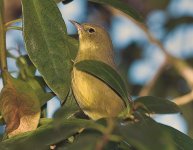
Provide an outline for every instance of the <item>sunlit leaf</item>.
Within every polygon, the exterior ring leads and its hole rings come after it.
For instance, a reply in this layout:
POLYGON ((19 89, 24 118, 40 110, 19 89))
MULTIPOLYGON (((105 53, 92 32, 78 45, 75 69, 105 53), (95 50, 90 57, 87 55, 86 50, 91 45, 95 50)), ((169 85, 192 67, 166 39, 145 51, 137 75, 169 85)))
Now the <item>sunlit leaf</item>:
POLYGON ((36 129, 39 122, 40 114, 40 106, 38 98, 33 90, 29 85, 24 82, 23 81, 12 78, 11 76, 7 74, 7 78, 8 82, 2 90, 1 92, 0 99, 0 107, 1 113, 5 121, 6 125, 6 133, 7 131, 9 137, 11 137, 15 135, 29 131, 35 130, 36 129))
POLYGON ((101 4, 109 5, 121 11, 130 16, 139 21, 142 21, 143 20, 141 16, 135 9, 122 2, 120 1, 122 0, 89 0, 89 1, 101 4))
POLYGON ((174 103, 171 101, 161 98, 149 96, 144 96, 146 97, 140 97, 138 98, 134 101, 135 105, 135 106, 139 106, 139 109, 141 104, 145 106, 149 112, 150 113, 164 114, 179 113, 180 111, 179 107, 174 103))
POLYGON ((70 76, 70 72, 72 68, 72 61, 75 57, 78 45, 77 41, 68 36, 67 35, 66 27, 59 10, 56 4, 53 0, 22 0, 23 14, 24 35, 25 45, 31 60, 35 65, 45 80, 48 85, 56 94, 61 100, 65 99, 69 91, 71 81, 70 76))
POLYGON ((81 61, 75 64, 76 68, 82 71, 86 72, 95 76, 102 80, 106 83, 121 96, 127 106, 129 106, 129 99, 127 89, 123 80, 117 72, 112 68, 106 64, 102 62, 94 60, 84 60, 86 61, 81 61))

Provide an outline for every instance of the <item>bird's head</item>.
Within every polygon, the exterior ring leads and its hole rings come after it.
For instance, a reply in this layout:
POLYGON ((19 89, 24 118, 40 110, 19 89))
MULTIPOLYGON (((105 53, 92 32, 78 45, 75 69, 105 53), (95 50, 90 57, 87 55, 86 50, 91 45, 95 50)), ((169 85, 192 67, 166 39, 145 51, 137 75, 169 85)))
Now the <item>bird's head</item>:
POLYGON ((102 27, 98 25, 86 23, 82 24, 77 23, 79 22, 73 21, 71 20, 70 22, 75 26, 78 31, 80 44, 81 46, 84 43, 85 48, 93 47, 93 46, 97 47, 101 47, 103 45, 107 47, 112 46, 112 43, 110 38, 106 30, 102 27))

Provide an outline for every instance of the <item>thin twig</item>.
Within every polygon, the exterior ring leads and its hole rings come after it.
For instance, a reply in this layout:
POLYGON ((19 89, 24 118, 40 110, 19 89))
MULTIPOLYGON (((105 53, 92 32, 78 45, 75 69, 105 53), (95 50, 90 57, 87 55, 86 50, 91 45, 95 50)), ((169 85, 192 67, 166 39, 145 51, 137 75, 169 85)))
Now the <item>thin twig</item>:
POLYGON ((22 18, 18 18, 20 19, 13 20, 6 23, 5 26, 6 27, 10 26, 12 24, 17 22, 21 22, 22 20, 22 18))
POLYGON ((22 27, 14 26, 10 26, 6 28, 6 31, 11 30, 16 30, 23 31, 23 28, 22 27))
POLYGON ((6 74, 8 71, 7 67, 6 52, 6 39, 5 35, 4 20, 4 1, 2 0, 0 0, 0 65, 1 71, 3 82, 4 86, 5 85, 7 81, 6 82, 7 74, 6 74))
POLYGON ((149 94, 153 88, 156 82, 160 76, 163 72, 168 62, 165 60, 164 61, 157 71, 153 78, 149 81, 150 82, 146 84, 141 90, 139 94, 139 96, 144 96, 149 95, 149 94))
POLYGON ((193 91, 191 91, 191 92, 183 96, 173 99, 173 103, 174 102, 178 105, 184 105, 192 101, 193 101, 193 91))
POLYGON ((101 141, 100 139, 96 146, 96 150, 102 150, 106 144, 107 144, 110 139, 111 134, 115 126, 114 121, 112 118, 108 118, 107 121, 107 127, 104 134, 101 139, 101 141))
MULTIPOLYGON (((161 49, 164 53, 166 57, 166 61, 169 63, 170 62, 175 68, 178 72, 187 82, 191 89, 192 87, 193 89, 193 70, 185 61, 174 57, 170 55, 166 49, 161 42, 154 37, 149 31, 145 24, 140 22, 139 22, 130 16, 112 7, 108 6, 107 8, 114 14, 118 14, 117 13, 127 17, 128 18, 134 23, 142 30, 143 30, 149 40, 149 42, 154 44, 161 49)), ((180 105, 181 105, 188 102, 193 101, 192 94, 192 92, 180 98, 175 99, 176 103, 180 105), (183 104, 182 100, 186 101, 183 104)), ((149 83, 147 91, 142 91, 142 94, 147 94, 154 84, 155 80, 154 78, 152 81, 152 83, 149 83)), ((158 74, 159 77, 159 71, 157 74, 158 74)), ((157 77, 157 76, 155 77, 156 79, 157 77)))

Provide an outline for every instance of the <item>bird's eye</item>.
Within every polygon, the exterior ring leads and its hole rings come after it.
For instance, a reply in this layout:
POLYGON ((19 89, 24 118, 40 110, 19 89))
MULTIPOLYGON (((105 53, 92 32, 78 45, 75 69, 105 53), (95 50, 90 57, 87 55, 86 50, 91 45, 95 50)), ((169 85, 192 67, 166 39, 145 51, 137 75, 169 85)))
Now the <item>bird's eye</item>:
POLYGON ((94 33, 96 31, 92 28, 89 28, 88 31, 90 33, 94 33))

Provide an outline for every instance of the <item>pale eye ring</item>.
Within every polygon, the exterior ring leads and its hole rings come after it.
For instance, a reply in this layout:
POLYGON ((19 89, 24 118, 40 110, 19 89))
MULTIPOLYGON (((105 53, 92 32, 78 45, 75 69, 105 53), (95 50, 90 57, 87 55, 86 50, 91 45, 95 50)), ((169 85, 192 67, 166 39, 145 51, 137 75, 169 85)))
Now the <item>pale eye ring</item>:
POLYGON ((95 29, 91 28, 89 28, 88 31, 90 33, 94 33, 95 31, 95 29))

